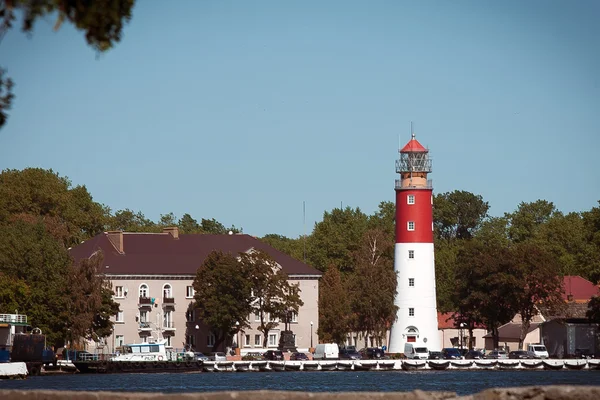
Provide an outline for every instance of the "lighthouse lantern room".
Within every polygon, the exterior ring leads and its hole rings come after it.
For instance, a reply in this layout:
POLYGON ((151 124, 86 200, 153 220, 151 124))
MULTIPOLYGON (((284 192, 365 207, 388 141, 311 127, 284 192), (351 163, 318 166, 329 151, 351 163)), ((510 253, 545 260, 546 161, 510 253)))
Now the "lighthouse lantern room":
POLYGON ((390 330, 389 353, 405 353, 406 343, 412 343, 414 347, 426 347, 430 350, 440 350, 440 343, 437 320, 435 273, 433 239, 432 184, 427 175, 432 171, 429 151, 418 142, 413 133, 410 141, 399 151, 401 157, 396 162, 396 172, 401 176, 395 181, 396 201, 396 235, 394 267, 397 278, 397 293, 394 304, 398 307, 397 318, 390 330))

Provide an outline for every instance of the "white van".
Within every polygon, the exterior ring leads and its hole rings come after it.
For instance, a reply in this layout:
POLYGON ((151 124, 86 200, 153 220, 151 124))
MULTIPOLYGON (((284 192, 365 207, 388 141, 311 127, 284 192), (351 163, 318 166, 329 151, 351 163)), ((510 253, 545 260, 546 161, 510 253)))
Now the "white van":
POLYGON ((541 359, 545 359, 549 358, 549 354, 546 348, 543 344, 529 344, 528 347, 528 351, 532 352, 536 357, 541 359))
POLYGON ((337 344, 333 343, 324 343, 322 344, 317 344, 317 345, 313 354, 313 359, 339 359, 339 348, 337 344))
POLYGON ((428 359, 429 355, 429 351, 426 346, 414 343, 405 343, 404 354, 407 358, 412 359, 424 359, 422 360, 428 359))

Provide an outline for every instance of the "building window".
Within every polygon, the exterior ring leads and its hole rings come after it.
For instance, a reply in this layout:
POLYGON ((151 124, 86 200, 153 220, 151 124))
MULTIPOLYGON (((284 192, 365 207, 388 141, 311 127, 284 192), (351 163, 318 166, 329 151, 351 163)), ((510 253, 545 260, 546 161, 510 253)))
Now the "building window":
POLYGON ((414 308, 410 308, 408 309, 409 317, 414 317, 414 308))
POLYGON ((120 347, 124 345, 124 335, 116 335, 115 338, 115 345, 116 347, 120 347))
POLYGON ((433 196, 431 196, 431 203, 433 206, 433 196))
POLYGON ((260 322, 260 315, 258 312, 254 314, 255 318, 254 316, 254 321, 256 322, 260 322))
POLYGON ((195 320, 195 310, 188 310, 186 313, 186 318, 187 322, 194 322, 195 320))
POLYGON ((115 289, 115 297, 118 298, 122 298, 124 297, 124 293, 123 286, 116 286, 115 289))
POLYGON ((250 334, 245 334, 244 339, 244 346, 249 347, 251 345, 250 342, 251 338, 250 334))
POLYGON ((413 195, 408 195, 407 198, 407 204, 411 205, 415 204, 415 196, 413 195))
POLYGON ((195 294, 195 292, 193 286, 186 286, 186 298, 193 298, 195 294))
POLYGON ((149 289, 147 285, 146 284, 142 284, 139 288, 139 297, 142 298, 147 298, 149 295, 149 289))
POLYGON ((409 278, 409 287, 414 287, 415 279, 413 278, 409 278))
POLYGON ((292 322, 297 323, 298 321, 298 316, 296 312, 292 312, 291 321, 292 322))
POLYGON ((408 258, 410 259, 414 259, 414 250, 408 250, 408 258))
POLYGON ((415 222, 413 221, 408 221, 407 226, 408 231, 414 231, 415 229, 415 222))
POLYGON ((187 345, 193 347, 195 347, 195 336, 193 335, 187 335, 186 340, 187 345))
POLYGON ((262 340, 261 335, 257 334, 256 334, 254 338, 254 345, 258 347, 261 347, 262 345, 262 340))
POLYGON ((141 323, 145 323, 149 322, 148 319, 148 311, 143 310, 145 311, 140 311, 139 318, 141 323))
POLYGON ((269 347, 275 347, 278 345, 277 340, 277 334, 275 333, 271 333, 273 334, 269 334, 269 339, 268 343, 269 347))
POLYGON ((165 337, 165 347, 169 348, 172 347, 172 336, 168 335, 166 336, 165 337))
POLYGON ((163 327, 166 328, 174 328, 173 317, 173 315, 171 311, 168 311, 163 314, 163 327))
POLYGON ((209 347, 213 347, 215 342, 215 337, 213 333, 210 333, 207 337, 207 346, 209 347))
POLYGON ((163 287, 163 297, 166 298, 173 298, 172 293, 172 289, 171 285, 167 283, 163 287))
POLYGON ((124 312, 122 311, 118 311, 116 315, 116 322, 120 323, 124 323, 124 312))

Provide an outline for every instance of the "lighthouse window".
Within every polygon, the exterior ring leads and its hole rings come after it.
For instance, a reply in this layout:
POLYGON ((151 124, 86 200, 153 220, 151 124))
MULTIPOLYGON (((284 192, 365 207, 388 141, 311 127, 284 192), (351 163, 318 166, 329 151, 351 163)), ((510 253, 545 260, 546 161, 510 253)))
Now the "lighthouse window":
POLYGON ((409 315, 409 317, 414 317, 414 308, 410 308, 408 309, 409 315))
POLYGON ((409 278, 409 287, 414 287, 415 279, 413 278, 409 278))
POLYGON ((408 258, 410 259, 414 259, 414 250, 408 250, 408 258))
POLYGON ((407 226, 408 224, 408 230, 410 231, 414 231, 415 229, 415 222, 413 221, 408 221, 407 226))
POLYGON ((415 204, 415 196, 413 195, 408 195, 407 202, 407 203, 413 205, 411 204, 415 204))

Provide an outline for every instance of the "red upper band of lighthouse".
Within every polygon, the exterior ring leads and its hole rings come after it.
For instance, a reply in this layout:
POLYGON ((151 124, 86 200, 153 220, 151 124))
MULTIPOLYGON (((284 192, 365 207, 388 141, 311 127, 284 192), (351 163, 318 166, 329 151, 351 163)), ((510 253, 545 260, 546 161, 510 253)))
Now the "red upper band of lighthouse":
POLYGON ((418 142, 413 134, 411 140, 399 151, 400 159, 396 161, 396 172, 400 174, 400 179, 396 181, 396 243, 433 243, 432 187, 431 181, 426 178, 431 171, 431 161, 428 150, 418 142))

